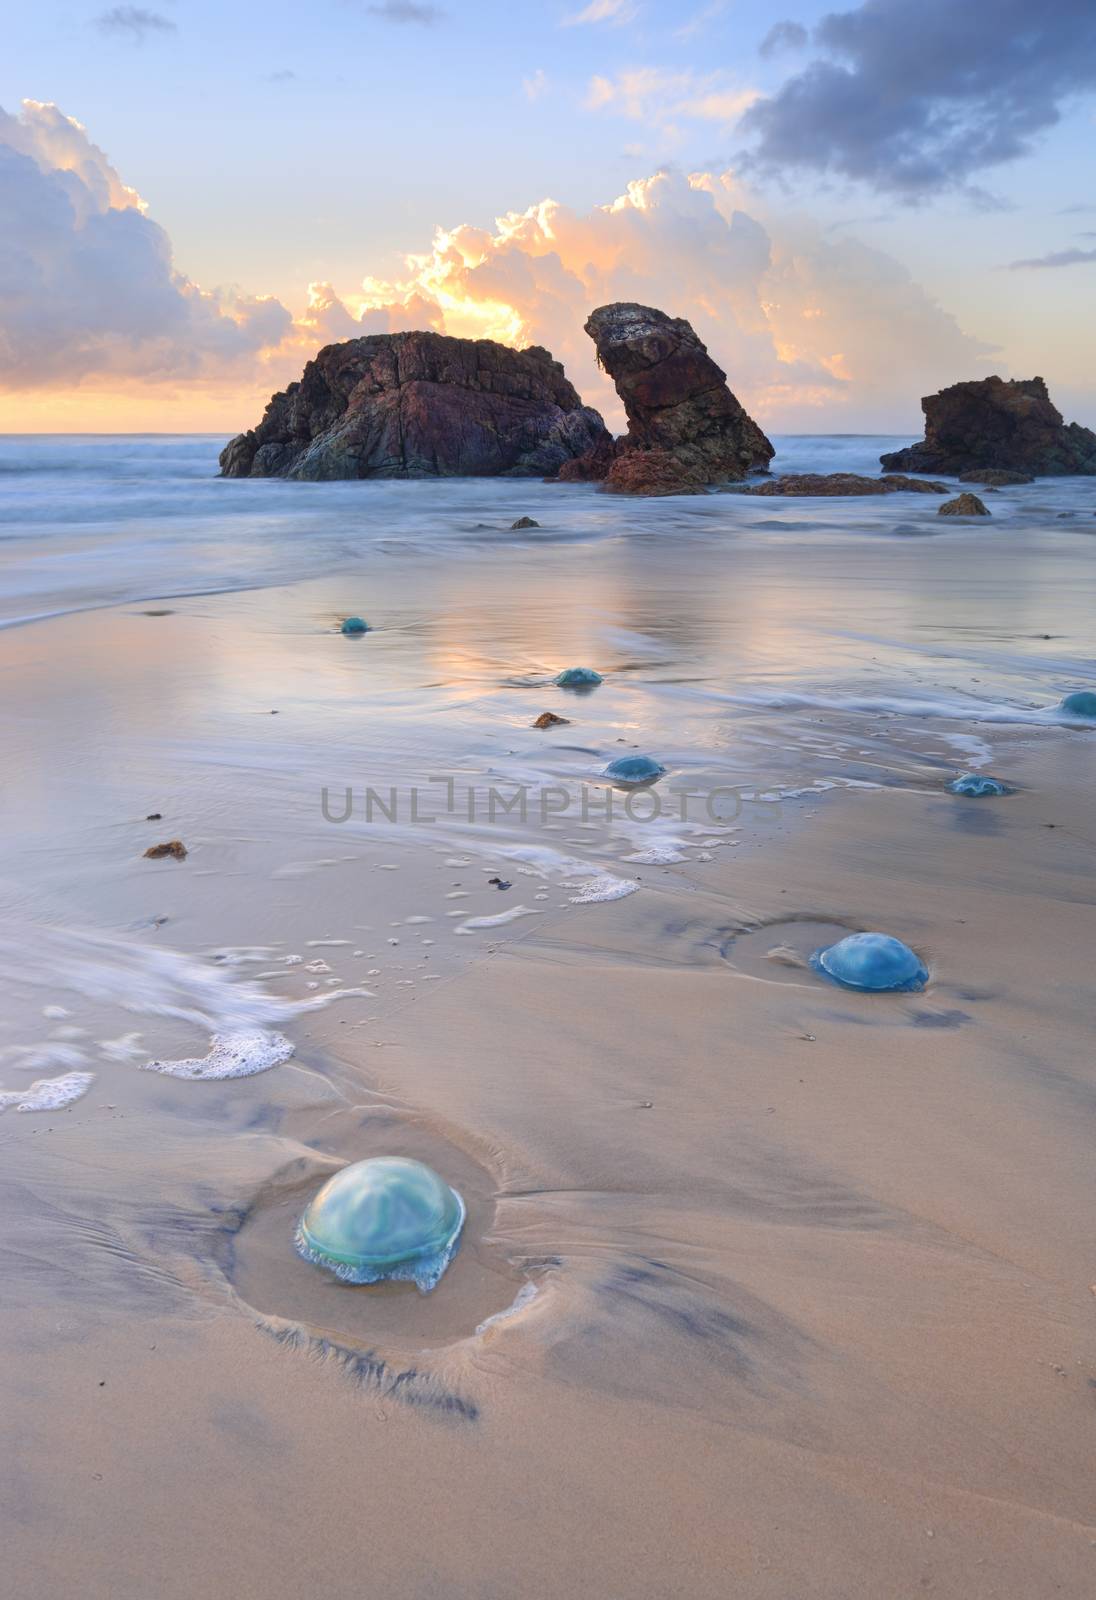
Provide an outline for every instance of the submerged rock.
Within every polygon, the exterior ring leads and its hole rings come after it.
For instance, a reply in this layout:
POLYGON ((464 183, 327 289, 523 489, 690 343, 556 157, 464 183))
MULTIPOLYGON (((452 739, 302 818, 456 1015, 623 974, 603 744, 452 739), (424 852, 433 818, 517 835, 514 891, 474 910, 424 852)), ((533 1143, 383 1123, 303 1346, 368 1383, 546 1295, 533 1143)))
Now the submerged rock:
POLYGON ((938 509, 938 515, 945 516, 990 516, 991 514, 981 499, 977 496, 969 492, 964 492, 955 498, 942 504, 938 509))
POLYGON ((844 987, 875 992, 920 990, 928 979, 927 969, 913 950, 895 937, 877 932, 863 932, 847 936, 833 945, 814 953, 809 959, 813 968, 844 987))
POLYGON ((1008 795, 1011 791, 1001 780, 985 774, 966 773, 957 777, 948 784, 948 790, 955 795, 977 798, 1008 795))
POLYGON ((537 521, 527 516, 523 516, 511 524, 511 531, 534 528, 538 528, 540 525, 537 521))
POLYGON ((531 726, 536 729, 542 729, 569 724, 569 719, 547 711, 540 714, 531 726))
POLYGON ((629 431, 615 442, 599 441, 589 452, 559 469, 563 481, 604 481, 607 488, 638 494, 696 492, 708 484, 740 480, 752 470, 766 469, 775 449, 727 387, 726 376, 687 321, 635 303, 614 303, 594 310, 584 328, 595 343, 599 365, 610 375, 625 407, 629 431))
POLYGON ((653 783, 666 773, 667 769, 651 757, 644 755, 633 755, 616 758, 604 769, 603 775, 615 784, 625 787, 639 787, 653 783))
POLYGON ((983 379, 957 383, 921 400, 926 422, 924 440, 880 458, 884 469, 959 474, 995 468, 1032 475, 1096 475, 1096 433, 1075 423, 1067 425, 1050 400, 1044 379, 1005 381, 995 375, 983 379))
POLYGON ((439 476, 544 476, 610 438, 598 413, 584 405, 559 364, 539 345, 518 351, 488 340, 456 339, 427 331, 372 335, 325 347, 306 365, 302 378, 272 398, 258 427, 232 440, 219 457, 223 477, 286 477, 298 479, 419 478, 439 476))
POLYGON ((340 630, 343 635, 352 636, 361 635, 369 631, 368 625, 362 618, 355 616, 347 617, 342 623, 340 630))
POLYGON ((145 850, 144 857, 148 859, 160 859, 170 857, 179 860, 185 859, 188 853, 186 848, 182 841, 177 839, 151 846, 145 850))
POLYGON ((1034 483, 1035 479, 1030 473, 1000 468, 980 468, 959 474, 959 482, 974 483, 989 487, 999 487, 1034 483))
POLYGON ((841 472, 829 474, 786 474, 741 491, 746 494, 766 497, 787 495, 792 496, 843 496, 880 495, 898 492, 911 492, 927 494, 943 494, 949 492, 946 484, 927 479, 898 475, 887 475, 876 478, 841 472))
POLYGON ((350 1165, 334 1175, 318 1192, 302 1215, 296 1234, 296 1249, 305 1259, 326 1268, 345 1281, 360 1285, 387 1280, 414 1281, 424 1294, 434 1288, 455 1252, 466 1215, 462 1198, 425 1164, 402 1157, 376 1157, 350 1165))
POLYGON ((1060 703, 1058 710, 1065 714, 1081 718, 1085 720, 1096 720, 1096 691, 1075 691, 1065 696, 1060 703))
POLYGON ((579 688, 596 686, 603 682, 603 677, 593 669, 585 667, 573 667, 561 671, 554 680, 555 685, 566 688, 579 688))

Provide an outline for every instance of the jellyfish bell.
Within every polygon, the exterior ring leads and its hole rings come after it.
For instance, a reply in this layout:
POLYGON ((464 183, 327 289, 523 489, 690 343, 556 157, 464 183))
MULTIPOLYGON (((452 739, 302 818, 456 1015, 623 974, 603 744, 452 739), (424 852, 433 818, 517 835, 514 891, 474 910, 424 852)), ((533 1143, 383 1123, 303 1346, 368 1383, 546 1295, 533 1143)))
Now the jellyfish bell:
POLYGON ((586 667, 571 667, 560 672, 553 681, 558 687, 579 689, 595 687, 603 682, 602 675, 593 669, 586 667))
POLYGON ((456 1251, 466 1213, 463 1198, 429 1167, 416 1160, 398 1157, 375 1157, 347 1166, 330 1178, 313 1198, 300 1219, 296 1235, 296 1249, 307 1260, 330 1271, 349 1284, 370 1284, 385 1280, 413 1281, 424 1294, 435 1287, 456 1251))
POLYGON ((651 757, 644 755, 631 755, 617 758, 609 763, 603 772, 603 776, 620 787, 638 787, 652 784, 665 774, 667 769, 651 757))
POLYGON ((810 956, 811 967, 845 988, 875 992, 920 990, 928 979, 928 971, 915 952, 895 937, 877 932, 863 932, 850 935, 810 956))
POLYGON ((1085 720, 1096 720, 1096 691, 1081 690, 1068 694, 1062 699, 1058 708, 1060 713, 1085 720))
POLYGON ((964 773, 952 780, 947 786, 950 793, 960 796, 978 798, 1007 795, 1011 793, 1010 788, 999 779, 986 774, 964 773))
POLYGON ((340 630, 343 635, 350 636, 356 636, 364 634, 369 631, 368 625, 362 617, 352 616, 343 620, 340 630))

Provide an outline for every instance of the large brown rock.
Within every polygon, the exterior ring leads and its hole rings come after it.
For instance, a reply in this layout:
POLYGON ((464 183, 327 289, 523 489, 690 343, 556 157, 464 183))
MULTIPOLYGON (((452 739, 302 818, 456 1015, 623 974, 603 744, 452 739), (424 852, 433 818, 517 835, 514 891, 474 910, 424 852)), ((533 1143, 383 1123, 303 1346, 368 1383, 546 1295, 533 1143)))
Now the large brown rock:
POLYGON ((872 478, 850 473, 826 474, 786 474, 741 491, 746 494, 764 496, 850 496, 881 495, 904 491, 929 494, 943 494, 948 492, 948 486, 941 482, 896 474, 872 478))
POLYGON ((635 303, 615 303, 594 310, 584 328, 595 343, 599 363, 613 380, 625 408, 629 430, 608 449, 604 445, 562 468, 558 476, 566 481, 604 480, 607 487, 640 494, 692 493, 709 484, 743 479, 750 470, 766 469, 774 453, 773 446, 727 387, 725 375, 687 321, 635 303))
POLYGON ((222 475, 305 479, 408 478, 461 475, 545 476, 555 474, 562 464, 611 442, 599 413, 584 405, 559 364, 540 346, 518 351, 491 341, 458 339, 426 331, 367 336, 324 348, 306 365, 302 379, 272 397, 260 426, 232 440, 220 455, 222 475))
POLYGON ((1050 400, 1044 379, 1006 381, 993 375, 984 379, 958 383, 922 399, 925 422, 925 440, 880 458, 884 469, 957 474, 992 468, 1038 475, 1096 475, 1096 433, 1075 423, 1067 425, 1050 400))

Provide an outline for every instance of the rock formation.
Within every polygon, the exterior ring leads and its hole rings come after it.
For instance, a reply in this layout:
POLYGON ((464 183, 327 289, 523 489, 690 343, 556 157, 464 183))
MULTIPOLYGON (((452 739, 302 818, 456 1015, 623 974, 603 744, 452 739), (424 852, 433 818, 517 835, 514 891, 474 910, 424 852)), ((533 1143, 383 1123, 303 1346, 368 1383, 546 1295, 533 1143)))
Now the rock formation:
POLYGON ((787 474, 740 491, 744 494, 766 496, 855 496, 888 494, 903 491, 919 493, 944 494, 948 492, 948 486, 942 482, 899 475, 889 475, 873 478, 847 473, 826 474, 787 474))
POLYGON ((599 414, 584 405, 559 364, 540 346, 518 351, 491 341, 451 338, 428 331, 367 336, 324 348, 306 365, 302 378, 271 399, 260 426, 232 440, 219 457, 224 477, 275 476, 299 479, 412 478, 458 475, 554 476, 562 464, 612 442, 599 414))
POLYGON ((1035 481, 1034 476, 1029 473, 1001 468, 981 468, 959 474, 959 481, 963 483, 975 483, 988 487, 1008 486, 1029 484, 1035 481))
POLYGON ((880 458, 884 469, 959 474, 993 467, 1039 475, 1096 474, 1096 433, 1075 423, 1067 425, 1051 402, 1043 379, 1005 381, 996 376, 958 383, 922 399, 925 422, 925 440, 880 458))
POLYGON ((991 514, 981 499, 972 493, 964 492, 955 498, 940 505, 938 509, 938 515, 945 516, 990 516, 991 514))
POLYGON ((695 492, 712 483, 740 480, 751 470, 766 469, 775 449, 727 387, 725 373, 717 366, 688 322, 635 303, 614 303, 593 311, 584 328, 595 343, 599 363, 613 380, 625 407, 629 431, 613 443, 602 441, 586 455, 564 465, 558 474, 563 481, 604 480, 607 487, 640 494, 695 492))

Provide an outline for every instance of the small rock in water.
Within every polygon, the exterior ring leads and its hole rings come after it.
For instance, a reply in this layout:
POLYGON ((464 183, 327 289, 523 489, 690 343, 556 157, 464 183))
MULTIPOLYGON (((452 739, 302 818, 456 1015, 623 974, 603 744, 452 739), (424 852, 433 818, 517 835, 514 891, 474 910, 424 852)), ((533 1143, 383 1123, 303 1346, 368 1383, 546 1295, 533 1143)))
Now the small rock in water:
POLYGON ((423 1294, 434 1288, 454 1255, 465 1218, 465 1207, 460 1195, 424 1163, 401 1157, 376 1157, 352 1164, 331 1177, 308 1205, 297 1228, 296 1249, 305 1259, 326 1268, 345 1281, 366 1285, 384 1280, 414 1281, 423 1294))
POLYGON ((601 684, 603 680, 602 675, 593 669, 585 667, 571 667, 560 672, 554 681, 557 686, 568 688, 576 688, 591 687, 601 684))
POLYGON ((188 853, 186 848, 182 841, 177 839, 149 847, 144 853, 144 859, 158 859, 169 857, 179 860, 185 859, 188 853))
POLYGON ((979 497, 969 492, 964 492, 955 498, 940 505, 938 509, 938 515, 945 516, 990 516, 991 514, 979 497))
POLYGON ((158 820, 162 820, 162 814, 157 812, 158 813, 151 813, 147 815, 145 820, 149 821, 158 820))
POLYGON ((1065 696, 1060 703, 1059 712, 1087 720, 1096 720, 1096 691, 1075 691, 1065 696))
POLYGON ((812 954, 810 961, 813 968, 844 987, 875 992, 921 990, 928 977, 927 969, 913 950, 895 937, 877 932, 862 932, 845 937, 833 945, 812 954))
POLYGON ((347 618, 342 622, 340 631, 343 635, 352 636, 362 635, 369 631, 367 623, 360 617, 352 616, 347 618))
POLYGON ((950 792, 956 795, 977 798, 1008 795, 1011 791, 1002 781, 989 775, 969 773, 964 773, 952 780, 947 786, 950 792))
POLYGON ((541 729, 569 724, 570 719, 561 717, 551 712, 546 711, 540 714, 531 726, 536 729, 541 729))
POLYGON ((637 787, 653 783, 666 773, 667 769, 651 757, 643 755, 621 757, 610 762, 602 774, 615 784, 626 787, 637 787))
POLYGON ((512 881, 503 879, 497 876, 488 877, 488 884, 493 885, 501 891, 509 890, 512 886, 512 881))
POLYGON ((1024 472, 1001 468, 981 468, 959 473, 959 483, 976 483, 989 487, 1029 484, 1035 481, 1033 476, 1024 472))
POLYGON ((532 528, 536 528, 540 526, 538 522, 526 516, 523 516, 511 524, 511 530, 518 530, 532 528))

